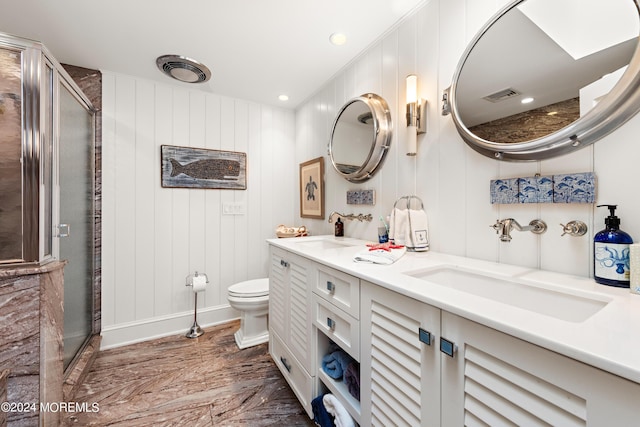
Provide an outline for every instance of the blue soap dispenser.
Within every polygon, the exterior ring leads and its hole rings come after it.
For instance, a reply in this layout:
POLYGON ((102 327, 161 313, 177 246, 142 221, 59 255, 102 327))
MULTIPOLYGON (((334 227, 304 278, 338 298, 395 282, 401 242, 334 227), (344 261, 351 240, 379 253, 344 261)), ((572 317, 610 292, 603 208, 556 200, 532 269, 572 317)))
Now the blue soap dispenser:
POLYGON ((620 220, 615 214, 616 205, 599 205, 596 207, 601 207, 605 206, 610 210, 610 214, 605 220, 606 228, 597 233, 594 237, 594 277, 596 282, 601 284, 618 287, 630 288, 630 260, 629 256, 630 252, 629 246, 633 241, 629 234, 619 229, 620 220))

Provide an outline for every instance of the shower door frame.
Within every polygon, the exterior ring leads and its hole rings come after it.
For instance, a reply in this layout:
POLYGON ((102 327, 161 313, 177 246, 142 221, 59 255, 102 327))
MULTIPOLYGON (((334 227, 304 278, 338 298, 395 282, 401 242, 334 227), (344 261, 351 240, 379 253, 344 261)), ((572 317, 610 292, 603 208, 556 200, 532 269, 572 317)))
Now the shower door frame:
MULTIPOLYGON (((63 86, 67 89, 68 93, 76 100, 85 111, 91 115, 91 138, 89 159, 89 174, 91 178, 90 183, 91 187, 88 192, 91 196, 90 211, 91 224, 88 230, 91 251, 87 255, 89 266, 90 276, 87 281, 90 285, 90 318, 88 319, 90 330, 75 354, 64 368, 65 372, 72 370, 76 361, 93 335, 98 333, 94 320, 96 311, 95 302, 95 284, 96 270, 95 247, 95 217, 96 208, 95 204, 96 184, 95 162, 96 120, 96 110, 71 78, 59 64, 54 75, 53 93, 54 105, 53 136, 54 166, 53 170, 55 183, 53 194, 53 222, 54 228, 53 250, 54 258, 61 259, 60 246, 60 239, 65 237, 60 235, 59 225, 61 220, 67 220, 60 216, 61 209, 60 184, 60 162, 61 128, 60 108, 61 102, 61 91, 63 86)), ((63 328, 63 342, 67 337, 63 328)), ((63 362, 66 360, 63 351, 63 362)))

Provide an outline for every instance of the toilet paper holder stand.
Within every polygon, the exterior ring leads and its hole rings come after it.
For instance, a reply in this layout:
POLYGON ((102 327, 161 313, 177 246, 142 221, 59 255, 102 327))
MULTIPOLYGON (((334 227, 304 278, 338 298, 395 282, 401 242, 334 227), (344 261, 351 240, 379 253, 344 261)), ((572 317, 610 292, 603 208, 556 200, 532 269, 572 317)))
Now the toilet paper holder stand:
MULTIPOLYGON (((197 322, 197 304, 198 292, 194 290, 194 317, 193 324, 185 336, 188 338, 196 338, 204 334, 204 332, 197 322)), ((200 274, 196 271, 193 275, 191 274, 186 277, 186 286, 193 286, 193 278, 200 276, 204 276, 206 283, 210 283, 209 282, 207 275, 200 273, 200 274)))

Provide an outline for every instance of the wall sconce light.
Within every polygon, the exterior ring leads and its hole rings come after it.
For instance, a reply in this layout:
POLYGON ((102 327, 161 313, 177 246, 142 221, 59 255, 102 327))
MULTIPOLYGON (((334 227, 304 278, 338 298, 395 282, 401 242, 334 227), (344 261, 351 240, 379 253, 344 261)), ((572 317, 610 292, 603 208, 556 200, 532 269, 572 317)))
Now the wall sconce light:
POLYGON ((406 76, 406 117, 407 121, 406 148, 406 154, 409 156, 415 156, 417 152, 417 135, 426 133, 426 100, 418 99, 417 82, 417 76, 413 74, 406 76))

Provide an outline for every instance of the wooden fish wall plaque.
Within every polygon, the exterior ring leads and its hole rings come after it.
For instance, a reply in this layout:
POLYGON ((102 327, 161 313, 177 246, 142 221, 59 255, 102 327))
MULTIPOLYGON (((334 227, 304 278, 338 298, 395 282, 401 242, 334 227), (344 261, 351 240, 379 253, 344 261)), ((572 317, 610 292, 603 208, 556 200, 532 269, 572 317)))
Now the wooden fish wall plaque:
POLYGON ((246 190, 246 153, 195 148, 161 145, 161 177, 162 187, 169 188, 193 188, 246 190))

